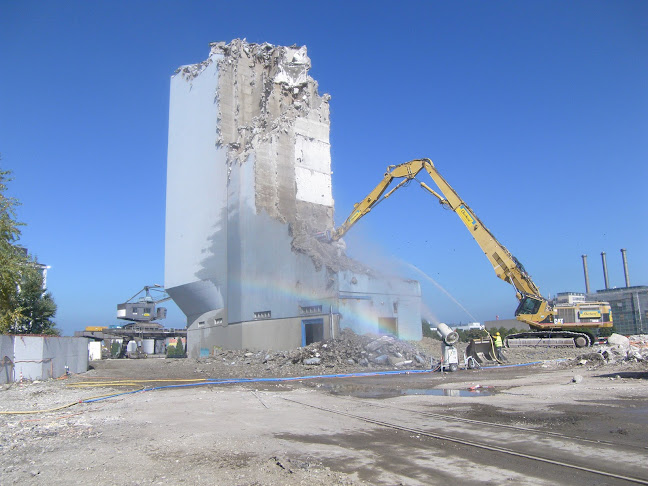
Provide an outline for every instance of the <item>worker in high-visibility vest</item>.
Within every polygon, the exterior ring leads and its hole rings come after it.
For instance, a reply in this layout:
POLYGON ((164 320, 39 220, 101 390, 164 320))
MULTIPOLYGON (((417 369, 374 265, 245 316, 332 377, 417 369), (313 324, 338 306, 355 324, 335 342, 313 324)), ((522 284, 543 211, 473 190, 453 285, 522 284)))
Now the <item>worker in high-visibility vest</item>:
POLYGON ((503 357, 502 352, 503 343, 502 338, 499 332, 496 332, 495 335, 494 344, 496 353, 496 357, 498 361, 503 361, 503 357))

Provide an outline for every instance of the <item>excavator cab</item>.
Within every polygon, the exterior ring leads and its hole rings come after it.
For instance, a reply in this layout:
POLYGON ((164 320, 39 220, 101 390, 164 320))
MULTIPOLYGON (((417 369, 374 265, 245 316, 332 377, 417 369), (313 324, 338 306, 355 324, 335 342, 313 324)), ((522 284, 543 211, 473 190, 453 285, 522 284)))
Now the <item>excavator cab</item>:
POLYGON ((515 316, 522 314, 527 314, 534 315, 538 313, 544 300, 539 299, 529 296, 524 296, 520 301, 518 306, 515 312, 515 316))

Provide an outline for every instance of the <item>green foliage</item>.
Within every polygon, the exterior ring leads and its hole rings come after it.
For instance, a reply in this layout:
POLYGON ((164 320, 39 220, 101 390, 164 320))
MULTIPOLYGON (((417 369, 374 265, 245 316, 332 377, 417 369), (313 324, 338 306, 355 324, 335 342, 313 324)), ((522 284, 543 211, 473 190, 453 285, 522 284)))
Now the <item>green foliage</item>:
POLYGON ((117 341, 113 341, 111 347, 111 357, 118 357, 121 351, 122 344, 117 341))
POLYGON ((20 289, 15 298, 17 305, 21 310, 21 314, 11 326, 8 331, 14 334, 35 334, 60 335, 59 331, 55 328, 55 324, 52 320, 56 313, 57 307, 50 293, 43 289, 43 276, 40 270, 34 266, 33 262, 29 262, 23 269, 21 277, 20 289))
POLYGON ((493 335, 497 332, 499 332, 502 338, 503 338, 509 335, 514 334, 521 332, 515 328, 508 329, 503 327, 498 327, 500 328, 494 328, 490 331, 489 332, 493 335))
POLYGON ((422 333, 423 337, 427 337, 435 339, 439 339, 438 334, 430 329, 430 324, 427 320, 422 320, 421 324, 422 326, 422 333))
POLYGON ((7 185, 11 180, 9 171, 0 171, 0 333, 7 333, 11 326, 23 316, 23 311, 16 300, 21 280, 22 271, 28 263, 28 259, 23 250, 15 244, 20 238, 20 226, 24 225, 16 221, 16 207, 20 204, 15 198, 6 196, 7 185))
POLYGON ((167 356, 180 357, 185 356, 185 348, 184 346, 181 338, 177 338, 177 342, 176 345, 169 345, 167 348, 167 356))
POLYGON ((617 332, 617 328, 613 325, 612 327, 608 328, 599 328, 598 336, 601 337, 608 337, 617 332))
POLYGON ((486 332, 479 329, 462 330, 460 329, 456 331, 459 336, 460 342, 468 342, 473 339, 479 339, 483 337, 487 337, 486 332))
POLYGON ((0 171, 0 333, 33 334, 47 334, 58 335, 59 331, 55 327, 55 323, 51 320, 56 312, 56 305, 53 300, 51 294, 43 289, 43 277, 41 271, 37 268, 35 260, 26 254, 26 251, 17 245, 20 237, 20 227, 25 224, 16 221, 16 208, 19 204, 16 198, 7 196, 8 182, 12 181, 10 171, 0 171))

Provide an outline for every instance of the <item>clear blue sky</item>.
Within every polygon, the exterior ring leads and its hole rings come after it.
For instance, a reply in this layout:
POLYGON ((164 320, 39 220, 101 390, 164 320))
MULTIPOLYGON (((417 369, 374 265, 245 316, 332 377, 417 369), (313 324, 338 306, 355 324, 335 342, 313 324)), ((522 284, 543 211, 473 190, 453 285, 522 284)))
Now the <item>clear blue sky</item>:
MULTIPOLYGON (((585 291, 580 254, 589 254, 591 287, 603 288, 600 252, 607 251, 611 286, 624 286, 620 248, 627 248, 632 285, 648 284, 647 182, 648 130, 648 3, 644 1, 332 2, 0 1, 0 167, 14 171, 11 193, 22 201, 18 219, 26 223, 21 243, 51 268, 48 284, 59 307, 57 325, 68 335, 85 326, 115 324, 115 306, 146 284, 163 283, 165 190, 169 81, 176 67, 206 59, 209 43, 243 37, 252 42, 307 45, 320 91, 331 94, 333 187, 338 224, 381 177, 387 165, 427 156, 495 234, 523 263, 545 295, 563 291, 585 291)), ((381 205, 348 234, 349 253, 421 280, 426 303, 436 318, 448 322, 471 321, 470 315, 421 275, 397 262, 410 262, 445 288, 477 320, 512 317, 517 303, 511 287, 495 278, 493 270, 457 217, 441 208, 414 184, 381 205)), ((167 327, 184 327, 183 315, 171 305, 167 327)))

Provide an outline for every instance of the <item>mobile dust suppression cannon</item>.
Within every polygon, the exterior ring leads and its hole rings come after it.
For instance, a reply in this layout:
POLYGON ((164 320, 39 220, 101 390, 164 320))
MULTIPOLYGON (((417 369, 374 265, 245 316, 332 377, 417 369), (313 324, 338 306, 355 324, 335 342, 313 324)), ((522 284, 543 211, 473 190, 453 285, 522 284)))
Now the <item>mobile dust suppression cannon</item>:
POLYGON ((459 336, 457 332, 452 330, 449 326, 444 323, 437 324, 436 332, 441 339, 442 360, 440 366, 441 371, 448 371, 453 372, 458 370, 459 366, 457 349, 455 345, 459 340, 459 336))

